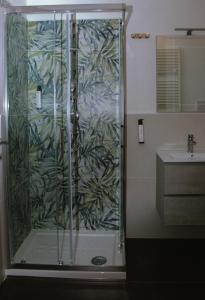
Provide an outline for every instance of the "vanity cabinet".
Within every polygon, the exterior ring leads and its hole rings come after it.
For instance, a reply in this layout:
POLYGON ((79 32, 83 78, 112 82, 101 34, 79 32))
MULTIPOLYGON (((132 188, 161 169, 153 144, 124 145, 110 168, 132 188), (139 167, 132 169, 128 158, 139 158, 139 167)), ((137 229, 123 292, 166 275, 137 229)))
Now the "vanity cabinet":
POLYGON ((173 161, 166 162, 157 154, 156 194, 156 199, 157 209, 164 224, 165 225, 205 225, 205 162, 177 162, 173 161))

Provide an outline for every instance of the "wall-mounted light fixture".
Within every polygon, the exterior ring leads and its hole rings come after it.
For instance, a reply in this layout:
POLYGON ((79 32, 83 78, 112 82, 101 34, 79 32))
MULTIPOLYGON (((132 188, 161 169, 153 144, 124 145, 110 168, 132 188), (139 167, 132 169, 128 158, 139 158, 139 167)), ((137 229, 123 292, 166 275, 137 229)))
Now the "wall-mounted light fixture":
POLYGON ((175 28, 175 31, 186 31, 186 35, 189 36, 191 36, 193 31, 205 31, 205 28, 175 28))

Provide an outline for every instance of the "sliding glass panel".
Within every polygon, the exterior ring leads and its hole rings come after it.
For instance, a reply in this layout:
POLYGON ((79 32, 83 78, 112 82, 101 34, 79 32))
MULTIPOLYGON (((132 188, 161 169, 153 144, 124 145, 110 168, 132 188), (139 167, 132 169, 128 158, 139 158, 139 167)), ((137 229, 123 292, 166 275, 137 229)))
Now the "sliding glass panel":
MULTIPOLYGON (((123 252, 122 203, 123 199, 122 190, 122 153, 123 115, 122 74, 122 20, 122 16, 110 14, 75 14, 69 17, 68 27, 70 32, 70 56, 71 60, 70 73, 71 87, 70 91, 72 132, 71 148, 72 152, 72 229, 73 245, 72 249, 73 257, 72 264, 83 266, 122 266, 124 262, 123 252)), ((65 257, 68 250, 65 243, 64 252, 65 257)))
POLYGON ((28 60, 27 43, 28 45, 27 34, 27 21, 22 15, 16 14, 11 14, 7 16, 7 71, 8 75, 7 79, 8 83, 8 98, 9 104, 8 127, 8 138, 9 144, 8 148, 9 160, 9 167, 8 171, 9 175, 9 182, 8 186, 9 198, 9 210, 10 240, 11 256, 14 262, 20 261, 24 262, 24 257, 17 259, 15 255, 20 247, 31 231, 31 206, 29 186, 29 132, 28 119, 29 111, 28 96, 27 92, 28 88, 28 70, 27 66, 28 60))
POLYGON ((71 122, 69 94, 70 90, 70 85, 69 72, 70 64, 68 52, 67 50, 69 42, 68 37, 68 28, 66 27, 67 19, 67 14, 55 14, 55 29, 56 37, 55 44, 56 50, 55 65, 54 69, 55 75, 55 98, 56 116, 55 114, 56 122, 55 134, 56 140, 56 153, 57 169, 55 187, 52 188, 56 190, 56 210, 57 232, 58 258, 58 263, 60 266, 72 264, 72 230, 72 205, 72 187, 71 182, 72 178, 71 153, 71 122), (66 245, 67 251, 65 257, 63 249, 66 245))
POLYGON ((8 14, 7 22, 8 41, 7 45, 8 59, 8 90, 9 112, 8 120, 9 140, 9 217, 12 263, 47 264, 55 265, 60 263, 60 253, 59 246, 60 238, 59 230, 67 226, 68 218, 68 207, 67 203, 68 195, 68 174, 67 156, 65 160, 67 145, 67 133, 65 129, 64 94, 66 94, 67 75, 65 51, 65 36, 62 29, 63 25, 61 17, 54 14, 8 14))

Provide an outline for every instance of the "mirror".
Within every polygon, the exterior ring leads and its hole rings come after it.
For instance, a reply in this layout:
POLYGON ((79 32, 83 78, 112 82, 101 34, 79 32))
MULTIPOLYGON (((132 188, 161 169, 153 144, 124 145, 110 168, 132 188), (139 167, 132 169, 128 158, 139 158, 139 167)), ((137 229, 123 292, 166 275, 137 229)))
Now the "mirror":
POLYGON ((157 36, 157 43, 156 60, 157 68, 157 112, 205 112, 205 36, 157 36))

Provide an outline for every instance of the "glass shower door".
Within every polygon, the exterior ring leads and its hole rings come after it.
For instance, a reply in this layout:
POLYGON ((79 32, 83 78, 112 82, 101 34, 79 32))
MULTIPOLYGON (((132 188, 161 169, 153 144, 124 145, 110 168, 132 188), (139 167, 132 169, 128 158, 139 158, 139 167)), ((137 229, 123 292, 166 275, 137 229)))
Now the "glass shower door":
MULTIPOLYGON (((68 91, 68 97, 71 120, 71 181, 72 223, 71 228, 72 240, 71 244, 73 265, 88 266, 124 266, 124 254, 123 243, 124 239, 123 230, 123 146, 124 109, 123 87, 122 14, 113 15, 113 13, 80 13, 67 15, 68 37, 68 49, 69 67, 68 74, 70 91, 68 91)), ((65 245, 63 251, 65 258, 68 250, 65 245)))
MULTIPOLYGON (((70 227, 69 170, 69 151, 70 147, 67 129, 67 61, 65 22, 60 14, 51 13, 47 14, 29 14, 13 13, 7 15, 7 62, 8 110, 8 132, 9 144, 8 148, 9 166, 8 199, 11 257, 12 263, 57 265, 61 263, 61 246, 64 237, 61 232, 70 227)), ((71 262, 68 257, 67 264, 71 262)))
POLYGON ((7 20, 8 109, 8 130, 9 144, 8 148, 9 166, 8 198, 11 260, 14 264, 73 266, 124 266, 123 191, 123 130, 124 126, 123 71, 123 53, 122 49, 123 31, 123 13, 52 13, 8 13, 7 20))
MULTIPOLYGON (((26 20, 23 16, 16 14, 9 14, 7 17, 6 29, 7 33, 7 83, 8 105, 9 110, 8 113, 8 155, 9 159, 8 174, 9 179, 8 186, 8 207, 9 219, 10 241, 10 249, 12 261, 15 261, 15 255, 19 247, 31 230, 31 209, 29 197, 29 159, 28 150, 29 140, 28 119, 28 108, 27 85, 27 37, 26 20)), ((24 262, 24 258, 22 258, 21 262, 24 262)))

